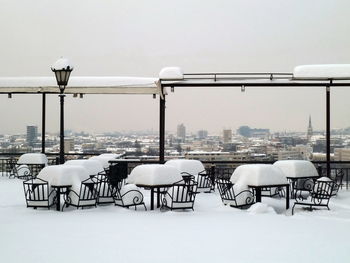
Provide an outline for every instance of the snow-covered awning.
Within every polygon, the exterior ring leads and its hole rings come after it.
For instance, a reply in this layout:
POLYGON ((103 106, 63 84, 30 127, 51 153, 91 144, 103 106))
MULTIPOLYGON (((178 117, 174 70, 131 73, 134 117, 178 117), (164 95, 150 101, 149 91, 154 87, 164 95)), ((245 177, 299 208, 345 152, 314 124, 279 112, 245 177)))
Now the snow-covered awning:
POLYGON ((293 75, 294 79, 319 79, 317 80, 324 79, 350 79, 350 64, 321 64, 319 65, 304 65, 295 67, 294 70, 293 75))
MULTIPOLYGON (((77 93, 90 94, 160 94, 161 90, 159 85, 157 85, 159 79, 155 78, 129 77, 71 77, 65 91, 66 94, 73 94, 77 93)), ((59 89, 55 77, 0 77, 0 93, 59 93, 59 89)))

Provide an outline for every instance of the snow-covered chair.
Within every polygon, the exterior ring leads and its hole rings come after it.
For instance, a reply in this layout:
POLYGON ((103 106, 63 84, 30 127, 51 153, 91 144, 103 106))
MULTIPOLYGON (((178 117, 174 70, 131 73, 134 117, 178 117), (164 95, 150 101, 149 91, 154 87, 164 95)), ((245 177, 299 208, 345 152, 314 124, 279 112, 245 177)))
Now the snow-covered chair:
POLYGON ((245 190, 237 192, 235 192, 234 185, 231 181, 225 179, 219 178, 216 181, 216 185, 219 191, 222 201, 224 205, 229 205, 232 207, 238 208, 242 208, 247 207, 251 205, 255 202, 254 194, 253 192, 249 190, 245 190))
POLYGON ((95 178, 89 178, 81 182, 81 185, 79 190, 77 191, 73 189, 70 189, 68 195, 62 208, 62 212, 64 208, 64 207, 73 206, 77 208, 77 209, 87 207, 96 207, 97 202, 98 190, 98 186, 97 188, 98 183, 95 178))
POLYGON ((211 170, 209 169, 205 169, 205 170, 199 173, 198 172, 197 181, 198 185, 197 190, 198 192, 202 192, 209 193, 212 191, 214 191, 215 184, 214 183, 214 175, 211 174, 211 170))
POLYGON ((51 206, 55 204, 54 200, 56 195, 54 190, 50 190, 50 188, 48 182, 44 180, 38 178, 34 179, 33 178, 23 182, 24 191, 27 207, 32 207, 35 209, 39 207, 41 208, 45 208, 50 209, 51 206))
POLYGON ((187 181, 182 180, 175 183, 167 191, 163 193, 161 198, 162 202, 162 209, 167 208, 171 210, 180 209, 190 209, 194 210, 194 204, 197 191, 197 184, 198 183, 191 179, 187 181))
POLYGON ((317 180, 316 181, 312 188, 310 195, 307 199, 296 199, 296 201, 293 206, 292 210, 292 214, 294 214, 294 209, 296 205, 304 206, 309 207, 310 211, 314 207, 327 207, 328 210, 330 210, 329 206, 328 206, 330 198, 332 197, 332 193, 334 185, 334 183, 330 178, 326 177, 322 177, 317 180))
MULTIPOLYGON (((113 189, 110 184, 108 180, 107 174, 104 172, 102 173, 101 173, 96 176, 95 177, 98 183, 98 193, 97 204, 107 204, 114 203, 113 193, 113 189)), ((109 172, 108 170, 107 173, 109 172)))
POLYGON ((22 164, 23 165, 18 165, 16 164, 12 169, 10 173, 10 178, 16 178, 24 180, 26 180, 34 178, 32 175, 32 173, 28 165, 22 164))
POLYGON ((138 205, 143 206, 146 211, 147 209, 143 200, 144 200, 143 195, 137 186, 133 184, 127 184, 122 186, 120 187, 122 188, 114 188, 113 196, 115 204, 115 205, 128 208, 134 206, 136 211, 138 205))
POLYGON ((12 169, 10 177, 13 177, 26 180, 28 179, 35 178, 44 167, 48 165, 48 160, 45 154, 39 153, 28 153, 21 155, 13 169, 12 169))

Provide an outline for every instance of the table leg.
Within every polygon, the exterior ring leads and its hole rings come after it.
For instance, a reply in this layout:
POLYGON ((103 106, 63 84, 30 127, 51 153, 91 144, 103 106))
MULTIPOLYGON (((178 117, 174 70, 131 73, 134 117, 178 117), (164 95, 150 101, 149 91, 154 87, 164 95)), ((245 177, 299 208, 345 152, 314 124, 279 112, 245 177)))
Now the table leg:
POLYGON ((60 211, 60 188, 57 188, 56 191, 56 210, 59 211, 60 211))
POLYGON ((157 208, 161 207, 160 206, 160 187, 158 187, 157 190, 157 208))
POLYGON ((151 208, 149 209, 154 210, 154 189, 152 186, 151 191, 151 197, 150 206, 151 208))
POLYGON ((290 196, 289 197, 290 191, 290 187, 288 184, 286 187, 286 208, 288 211, 289 208, 289 204, 290 206, 289 202, 290 196))
POLYGON ((261 202, 261 188, 260 187, 256 187, 255 189, 256 195, 256 202, 261 202))

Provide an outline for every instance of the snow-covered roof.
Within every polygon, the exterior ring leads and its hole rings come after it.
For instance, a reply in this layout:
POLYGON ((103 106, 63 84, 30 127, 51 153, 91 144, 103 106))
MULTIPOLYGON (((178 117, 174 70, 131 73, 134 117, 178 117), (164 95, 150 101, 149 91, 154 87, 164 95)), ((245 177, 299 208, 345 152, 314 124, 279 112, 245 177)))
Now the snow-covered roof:
POLYGON ((323 64, 319 65, 304 65, 298 66, 294 68, 293 77, 296 79, 350 79, 350 64, 323 64))
MULTIPOLYGON (((69 83, 65 90, 65 94, 73 94, 77 93, 90 94, 160 94, 160 88, 157 84, 158 80, 157 78, 127 77, 76 77, 72 76, 69 80, 69 83)), ((55 77, 0 77, 0 93, 59 93, 59 89, 55 77)))

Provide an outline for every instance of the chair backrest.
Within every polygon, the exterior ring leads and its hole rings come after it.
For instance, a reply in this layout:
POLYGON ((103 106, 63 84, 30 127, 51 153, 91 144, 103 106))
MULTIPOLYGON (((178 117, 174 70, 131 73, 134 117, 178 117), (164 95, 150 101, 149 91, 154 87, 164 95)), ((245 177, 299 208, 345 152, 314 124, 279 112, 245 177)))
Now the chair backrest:
POLYGON ((82 181, 80 189, 79 197, 79 201, 83 201, 96 200, 98 192, 97 184, 98 186, 98 184, 96 180, 90 178, 83 181, 82 181))
POLYGON ((216 181, 216 184, 220 194, 222 201, 229 200, 235 200, 235 196, 232 186, 233 188, 233 183, 228 180, 222 178, 218 178, 216 181))
POLYGON ((198 188, 202 188, 206 189, 213 190, 213 186, 214 182, 213 179, 214 179, 211 173, 211 169, 207 169, 203 171, 199 173, 198 172, 197 180, 198 184, 198 188))
POLYGON ((311 196, 315 203, 316 202, 320 202, 323 200, 328 200, 331 198, 334 185, 334 182, 332 181, 316 181, 315 185, 313 187, 311 194, 311 196))
POLYGON ((173 185, 168 191, 171 197, 172 197, 172 201, 176 203, 183 203, 194 202, 197 191, 197 184, 194 180, 190 179, 189 181, 182 180, 175 183, 173 185))
POLYGON ((49 189, 48 182, 38 178, 36 179, 30 179, 23 182, 25 197, 27 202, 30 201, 48 201, 49 195, 49 189))
POLYGON ((109 183, 114 187, 121 187, 120 183, 125 179, 127 178, 127 165, 126 167, 125 163, 117 163, 110 166, 108 172, 106 173, 108 180, 109 183))

